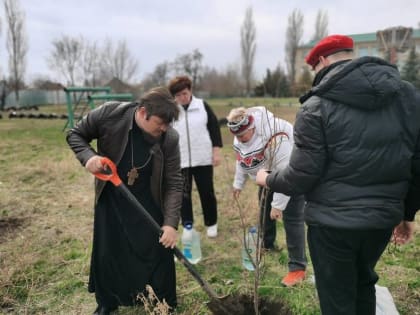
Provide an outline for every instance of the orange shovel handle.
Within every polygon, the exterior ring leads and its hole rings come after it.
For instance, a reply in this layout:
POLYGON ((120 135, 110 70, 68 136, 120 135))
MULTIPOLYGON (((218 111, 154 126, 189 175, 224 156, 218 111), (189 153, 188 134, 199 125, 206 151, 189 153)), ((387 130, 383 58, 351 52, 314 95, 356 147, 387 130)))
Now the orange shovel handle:
POLYGON ((110 181, 116 186, 120 186, 122 182, 118 175, 116 165, 108 158, 104 157, 102 158, 101 159, 101 163, 104 167, 105 166, 104 170, 110 171, 110 173, 104 173, 100 172, 93 174, 99 179, 105 181, 110 181))

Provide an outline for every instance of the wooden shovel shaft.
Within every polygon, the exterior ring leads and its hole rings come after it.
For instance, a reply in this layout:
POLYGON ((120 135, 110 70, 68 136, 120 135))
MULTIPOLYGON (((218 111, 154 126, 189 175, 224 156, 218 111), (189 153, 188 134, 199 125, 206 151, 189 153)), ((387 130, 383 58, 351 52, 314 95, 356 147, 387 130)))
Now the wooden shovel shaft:
MULTIPOLYGON (((109 158, 104 157, 100 160, 107 173, 96 173, 95 176, 99 179, 112 182, 116 188, 120 191, 147 221, 153 228, 159 236, 163 233, 160 226, 135 197, 127 187, 121 180, 118 175, 116 166, 109 158)), ((174 247, 173 251, 175 255, 179 260, 187 269, 200 285, 210 298, 218 312, 218 314, 231 315, 232 313, 227 306, 222 303, 222 299, 217 296, 215 292, 203 278, 199 274, 192 265, 177 247, 174 247)))
MULTIPOLYGON (((138 211, 153 227, 157 234, 161 235, 162 231, 161 228, 151 215, 149 214, 143 206, 134 196, 125 184, 121 183, 121 184, 115 187, 120 190, 120 191, 131 203, 138 211)), ((176 246, 173 249, 174 254, 179 260, 187 269, 191 274, 197 281, 210 298, 214 299, 218 299, 218 297, 214 290, 210 287, 208 283, 203 279, 188 260, 176 246)))

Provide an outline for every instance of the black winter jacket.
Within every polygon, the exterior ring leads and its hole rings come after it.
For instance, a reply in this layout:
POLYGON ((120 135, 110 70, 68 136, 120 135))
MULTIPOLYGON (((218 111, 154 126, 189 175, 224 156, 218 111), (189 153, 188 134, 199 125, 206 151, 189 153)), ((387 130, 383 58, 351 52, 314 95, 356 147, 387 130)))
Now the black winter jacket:
POLYGON ((404 203, 408 190, 412 189, 407 204, 411 204, 411 210, 420 205, 420 146, 419 142, 420 120, 420 96, 412 85, 401 80, 397 68, 381 59, 373 57, 364 57, 354 60, 335 64, 324 70, 324 76, 318 85, 313 87, 297 115, 294 132, 295 144, 289 165, 284 171, 269 175, 266 183, 272 190, 290 195, 297 194, 305 194, 306 201, 305 218, 307 224, 352 229, 380 229, 391 228, 402 220, 404 212, 404 203))

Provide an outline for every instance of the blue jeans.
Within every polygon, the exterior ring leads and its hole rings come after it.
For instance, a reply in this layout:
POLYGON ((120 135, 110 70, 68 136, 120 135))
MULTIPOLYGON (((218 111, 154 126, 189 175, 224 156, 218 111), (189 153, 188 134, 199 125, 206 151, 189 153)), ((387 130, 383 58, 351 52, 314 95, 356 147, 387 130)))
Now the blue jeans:
MULTIPOLYGON (((305 235, 304 212, 304 200, 303 196, 292 196, 283 212, 283 221, 289 260, 288 265, 289 271, 304 270, 306 269, 307 261, 305 249, 305 235)), ((271 220, 270 216, 271 208, 271 204, 273 197, 273 192, 271 191, 267 192, 265 197, 265 190, 260 188, 259 193, 259 197, 261 209, 260 214, 261 224, 265 212, 265 220, 263 240, 263 247, 267 249, 274 248, 276 237, 276 220, 271 220)))

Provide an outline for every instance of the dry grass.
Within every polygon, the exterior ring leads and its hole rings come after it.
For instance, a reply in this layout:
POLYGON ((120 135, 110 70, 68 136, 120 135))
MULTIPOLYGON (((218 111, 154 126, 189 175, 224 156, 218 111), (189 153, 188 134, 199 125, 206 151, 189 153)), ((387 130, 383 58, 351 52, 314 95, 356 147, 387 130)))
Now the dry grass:
MULTIPOLYGON (((2 119, 0 123, 1 140, 0 145, 0 257, 0 313, 27 314, 90 314, 95 308, 95 299, 86 289, 88 277, 92 234, 93 212, 93 177, 84 170, 67 147, 62 130, 65 121, 58 120, 2 119)), ((241 267, 241 257, 240 253, 242 232, 238 210, 231 196, 231 186, 234 172, 233 153, 230 147, 232 136, 223 128, 225 148, 223 149, 224 161, 215 171, 216 189, 219 205, 219 238, 207 240, 197 194, 193 195, 194 199, 196 227, 202 234, 203 260, 196 267, 200 273, 220 295, 250 293, 252 289, 252 275, 241 267)), ((418 248, 420 241, 418 237, 411 245, 394 249, 384 255, 377 267, 381 284, 389 288, 402 315, 420 314, 420 260, 418 248)), ((260 295, 274 299, 282 299, 299 315, 310 315, 319 314, 315 290, 310 280, 295 288, 287 289, 280 286, 280 280, 287 270, 287 253, 283 251, 265 256, 260 295)), ((178 314, 208 314, 206 304, 208 297, 182 265, 177 263, 177 288, 179 299, 178 314)), ((240 202, 246 214, 245 220, 249 224, 256 224, 258 216, 257 189, 251 181, 242 192, 240 202)), ((293 121, 297 107, 279 106, 272 109, 284 118, 293 121)), ((219 117, 225 117, 231 108, 211 100, 219 117)), ((136 308, 122 308, 118 314, 144 314, 143 310, 136 308)), ((278 241, 280 246, 285 246, 282 224, 278 223, 278 241)))
POLYGON ((146 294, 142 294, 144 293, 138 295, 137 299, 141 301, 144 306, 144 311, 149 315, 166 315, 170 314, 171 309, 169 305, 167 304, 165 300, 161 301, 156 295, 152 287, 148 285, 146 287, 146 294))

